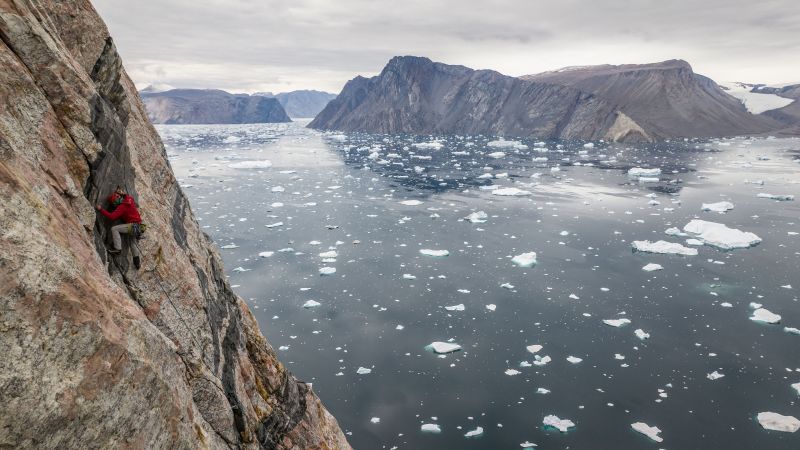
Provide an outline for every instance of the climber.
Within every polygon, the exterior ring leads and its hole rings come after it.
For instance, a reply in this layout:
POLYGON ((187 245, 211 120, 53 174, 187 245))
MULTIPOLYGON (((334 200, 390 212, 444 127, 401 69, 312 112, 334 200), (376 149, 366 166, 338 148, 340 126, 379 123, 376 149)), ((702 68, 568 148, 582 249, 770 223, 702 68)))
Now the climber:
MULTIPOLYGON (((120 252, 122 247, 122 243, 120 233, 124 233, 129 235, 135 239, 139 237, 142 231, 141 218, 135 204, 133 197, 127 194, 121 186, 117 186, 115 190, 107 199, 113 212, 106 211, 99 203, 95 206, 98 211, 111 221, 121 219, 123 223, 112 226, 111 231, 113 246, 108 253, 116 254, 120 252)), ((140 255, 135 241, 131 248, 134 265, 138 271, 140 267, 140 255)))

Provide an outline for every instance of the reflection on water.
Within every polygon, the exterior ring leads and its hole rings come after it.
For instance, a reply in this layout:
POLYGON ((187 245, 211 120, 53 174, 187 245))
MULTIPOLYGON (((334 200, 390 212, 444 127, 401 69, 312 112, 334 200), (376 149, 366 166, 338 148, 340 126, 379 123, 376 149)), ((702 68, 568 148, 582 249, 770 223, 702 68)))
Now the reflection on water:
POLYGON ((765 410, 800 417, 797 392, 790 386, 800 381, 800 337, 783 329, 799 326, 800 209, 796 201, 779 202, 755 197, 759 193, 799 195, 798 140, 729 140, 714 142, 680 142, 640 147, 578 142, 502 142, 490 137, 322 135, 296 124, 224 126, 159 126, 175 169, 204 228, 220 246, 231 283, 247 301, 282 360, 298 377, 310 382, 357 448, 518 448, 525 443, 544 448, 798 448, 797 434, 764 430, 754 417, 765 410), (758 246, 726 252, 702 245, 697 256, 684 257, 631 252, 632 240, 667 241, 686 244, 687 237, 666 235, 665 229, 684 226, 695 217, 757 234, 763 240, 758 246), (636 421, 659 427, 664 442, 658 445, 630 428, 636 421), (751 321, 753 302, 782 317, 778 325, 751 321), (659 178, 647 183, 625 175, 630 167, 661 168, 659 178), (576 424, 566 433, 543 428, 543 417, 552 414, 576 424), (458 343, 462 350, 441 356, 424 349, 432 342, 458 343), (700 211, 702 203, 732 201, 736 208, 724 214, 700 211), (537 253, 537 264, 530 268, 516 266, 510 258, 527 252, 537 253), (423 256, 421 249, 448 250, 447 257, 423 256), (422 433, 422 424, 438 424, 441 434, 422 433), (513 188, 528 195, 502 196, 495 189, 513 188), (464 219, 479 210, 486 213, 485 221, 464 219), (650 273, 641 269, 652 262, 664 268, 650 273), (319 275, 322 267, 336 268, 334 275, 319 275), (463 436, 482 426, 481 437, 463 436), (541 345, 534 355, 526 347, 541 345), (651 337, 640 340, 637 329, 651 337))

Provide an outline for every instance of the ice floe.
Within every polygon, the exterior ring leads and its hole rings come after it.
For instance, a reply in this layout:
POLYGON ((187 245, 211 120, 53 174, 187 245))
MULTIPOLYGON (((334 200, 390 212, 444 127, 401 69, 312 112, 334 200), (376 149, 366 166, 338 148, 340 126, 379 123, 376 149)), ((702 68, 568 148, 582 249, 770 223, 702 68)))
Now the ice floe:
POLYGON ((800 428, 800 420, 793 416, 783 415, 773 412, 760 412, 757 416, 758 421, 763 428, 770 430, 795 433, 800 428))
POLYGON ((433 257, 444 257, 449 256, 449 251, 447 250, 424 249, 423 249, 420 249, 419 252, 423 255, 433 257))
POLYGON ((781 315, 775 314, 764 308, 759 308, 755 310, 750 318, 750 320, 758 322, 773 324, 779 323, 781 319, 781 315))
POLYGON ((635 329, 634 334, 641 340, 645 340, 650 338, 650 334, 641 329, 635 329))
POLYGON ((303 307, 308 309, 317 307, 321 305, 322 304, 314 300, 308 300, 302 305, 303 307))
POLYGON ((575 424, 571 420, 565 419, 561 419, 557 416, 553 415, 546 415, 543 420, 543 426, 557 429, 563 433, 567 432, 570 428, 574 428, 575 424))
POLYGON ((422 204, 423 204, 423 202, 418 200, 406 200, 399 202, 399 203, 406 206, 418 206, 422 204))
POLYGON ((722 202, 710 203, 703 203, 701 209, 704 211, 716 212, 720 213, 724 213, 730 210, 734 209, 734 204, 730 202, 726 201, 720 201, 722 202))
POLYGON ((465 434, 464 433, 464 437, 469 438, 477 438, 482 436, 484 432, 483 428, 479 426, 476 429, 469 431, 465 434))
POLYGON ((761 242, 761 238, 750 232, 745 232, 735 229, 729 228, 724 224, 695 219, 682 228, 683 230, 701 241, 705 244, 725 250, 750 247, 761 242))
POLYGON ((485 223, 488 219, 488 215, 483 211, 479 211, 469 214, 465 219, 472 223, 485 223))
POLYGON ((461 350, 462 347, 458 344, 454 343, 435 341, 425 347, 426 350, 431 351, 438 354, 446 354, 455 352, 461 350))
POLYGON ((649 263, 642 268, 643 271, 650 272, 654 271, 663 270, 663 266, 659 264, 653 263, 649 263))
POLYGON ((658 434, 662 432, 660 429, 654 426, 650 426, 645 423, 641 422, 638 422, 631 424, 631 428, 640 433, 643 434, 652 440, 656 442, 661 442, 664 440, 658 434))
POLYGON ((332 275, 336 272, 336 268, 332 267, 327 267, 327 266, 319 269, 319 274, 325 276, 332 275))
POLYGON ((492 195, 503 196, 526 196, 531 195, 532 192, 513 187, 509 187, 507 188, 501 188, 492 190, 492 195))
POLYGON ((607 325, 614 327, 621 327, 625 325, 632 323, 629 319, 625 318, 621 318, 619 319, 604 319, 603 322, 607 325))
POLYGON ((373 369, 362 367, 361 366, 357 369, 356 373, 360 375, 371 374, 372 370, 373 369))
POLYGON ((421 431, 425 433, 430 433, 437 434, 441 433, 441 429, 440 425, 436 424, 428 423, 429 424, 425 424, 421 425, 421 431))
POLYGON ((697 249, 686 247, 680 244, 661 240, 655 242, 647 241, 634 241, 632 244, 634 250, 644 252, 662 254, 668 254, 688 256, 696 256, 698 253, 697 249))
POLYGON ((267 160, 248 160, 246 161, 241 161, 234 163, 228 165, 228 167, 235 169, 263 169, 270 168, 272 165, 271 161, 267 160))
POLYGON ((715 370, 715 371, 712 372, 706 375, 708 379, 713 381, 721 378, 725 376, 725 375, 715 370))
POLYGON ((784 194, 757 193, 757 197, 759 198, 763 198, 781 201, 793 201, 794 199, 794 195, 784 194))
POLYGON ((515 264, 521 267, 531 267, 537 263, 537 256, 536 252, 528 252, 518 255, 514 256, 511 261, 515 264))
POLYGON ((446 306, 445 305, 445 310, 452 311, 464 311, 465 309, 465 305, 463 304, 456 304, 458 305, 446 306))
POLYGON ((628 170, 627 174, 631 177, 656 177, 661 175, 661 168, 647 168, 635 167, 628 170))
POLYGON ((529 352, 534 354, 539 352, 543 347, 542 345, 534 344, 532 345, 526 346, 526 350, 529 352))

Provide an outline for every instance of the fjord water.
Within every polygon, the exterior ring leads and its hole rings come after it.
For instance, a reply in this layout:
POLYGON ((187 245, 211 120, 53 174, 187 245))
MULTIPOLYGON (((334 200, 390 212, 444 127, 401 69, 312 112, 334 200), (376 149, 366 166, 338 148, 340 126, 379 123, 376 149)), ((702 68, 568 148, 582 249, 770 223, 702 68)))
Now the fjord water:
POLYGON ((175 170, 205 231, 219 244, 231 284, 247 302, 280 358, 297 377, 310 383, 342 426, 354 448, 473 449, 555 448, 800 449, 800 435, 762 429, 755 416, 764 410, 800 417, 799 393, 790 385, 800 382, 800 336, 784 331, 784 327, 800 328, 800 209, 797 202, 757 198, 759 193, 800 195, 800 139, 752 139, 680 142, 635 146, 602 143, 521 141, 521 145, 486 147, 495 138, 447 136, 426 137, 322 134, 296 124, 158 126, 175 170), (700 245, 697 257, 632 252, 632 240, 685 242, 686 238, 664 234, 669 227, 682 227, 695 217, 757 234, 763 241, 754 247, 725 251, 700 245), (625 175, 629 167, 661 167, 660 182, 644 183, 625 175), (753 301, 781 316, 780 324, 752 322, 753 301), (542 426, 543 417, 552 414, 576 424, 566 434, 542 426), (434 341, 459 343, 462 351, 440 356, 424 349, 434 341), (659 444, 630 428, 636 421, 661 428, 659 444), (701 211, 701 204, 727 200, 736 206, 725 214, 701 211), (511 257, 536 251, 537 263, 531 267, 516 266, 511 257), (519 188, 530 196, 498 196, 487 185, 519 188), (553 361, 539 366, 526 347, 535 344, 553 361), (487 213, 485 224, 462 220, 477 210, 487 213), (424 256, 420 249, 448 250, 447 257, 424 256), (422 424, 439 424, 441 434, 420 432, 422 424), (630 319, 630 324, 613 328, 604 319, 630 319), (662 265, 664 270, 642 271, 649 262, 662 265), (639 328, 651 336, 643 341, 633 333, 639 328), (320 275, 322 267, 336 268, 332 275, 320 275), (480 426, 480 437, 463 437, 480 426), (464 311, 444 309, 462 303, 464 311), (725 377, 708 379, 715 370, 725 377))

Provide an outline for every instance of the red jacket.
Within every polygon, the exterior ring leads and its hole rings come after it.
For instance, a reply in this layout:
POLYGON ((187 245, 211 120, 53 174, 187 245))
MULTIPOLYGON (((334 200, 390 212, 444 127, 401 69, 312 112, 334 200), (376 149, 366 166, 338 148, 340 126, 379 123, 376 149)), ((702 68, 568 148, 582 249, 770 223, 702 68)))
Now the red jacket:
POLYGON ((133 198, 129 195, 126 194, 121 204, 111 213, 102 208, 100 211, 106 218, 113 221, 121 218, 124 223, 141 223, 141 218, 134 202, 133 198))

